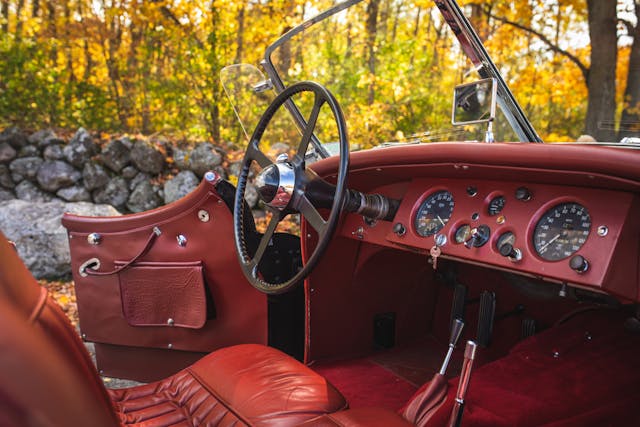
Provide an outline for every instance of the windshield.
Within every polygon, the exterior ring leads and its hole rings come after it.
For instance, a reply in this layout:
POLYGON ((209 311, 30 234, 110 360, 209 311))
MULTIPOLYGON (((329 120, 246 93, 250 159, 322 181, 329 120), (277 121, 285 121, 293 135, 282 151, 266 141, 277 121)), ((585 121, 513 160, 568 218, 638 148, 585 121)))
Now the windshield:
MULTIPOLYGON (((351 149, 363 149, 387 144, 441 141, 487 141, 487 122, 452 126, 452 108, 455 87, 490 77, 498 82, 496 117, 491 122, 493 140, 527 142, 618 141, 622 138, 638 136, 636 119, 628 115, 634 111, 624 101, 624 86, 619 84, 614 93, 614 104, 607 107, 603 100, 591 99, 599 89, 582 80, 588 53, 584 46, 591 23, 585 20, 586 11, 576 7, 554 5, 556 15, 545 24, 539 11, 523 25, 520 6, 498 5, 494 7, 467 5, 461 10, 453 0, 421 1, 372 0, 368 1, 350 0, 319 14, 319 9, 306 3, 302 15, 306 21, 272 44, 267 50, 263 64, 277 93, 295 82, 310 80, 323 84, 333 92, 343 108, 349 131, 351 149), (500 60, 496 67, 489 57, 487 51, 500 60), (555 19, 554 40, 548 34, 555 19), (618 117, 632 118, 628 123, 613 118, 618 117), (506 84, 516 89, 513 96, 506 84), (573 53, 570 47, 581 46, 573 53)), ((629 54, 629 38, 618 32, 617 50, 629 54)), ((619 76, 625 70, 624 56, 620 55, 619 76)), ((324 144, 333 141, 317 137, 324 144)), ((628 80, 636 72, 630 70, 628 80)), ((535 6, 528 6, 535 13, 535 6)))
MULTIPOLYGON (((442 141, 485 140, 486 124, 452 126, 451 111, 455 86, 480 78, 437 8, 417 6, 415 2, 393 2, 385 6, 393 9, 393 19, 384 18, 381 12, 372 10, 373 2, 346 2, 352 5, 329 16, 310 26, 303 26, 272 45, 267 51, 267 63, 272 69, 274 83, 285 87, 297 81, 312 80, 327 86, 336 96, 343 108, 348 125, 352 149, 370 148, 382 144, 442 141)), ((504 141, 519 139, 502 114, 493 123, 494 138, 504 141)))

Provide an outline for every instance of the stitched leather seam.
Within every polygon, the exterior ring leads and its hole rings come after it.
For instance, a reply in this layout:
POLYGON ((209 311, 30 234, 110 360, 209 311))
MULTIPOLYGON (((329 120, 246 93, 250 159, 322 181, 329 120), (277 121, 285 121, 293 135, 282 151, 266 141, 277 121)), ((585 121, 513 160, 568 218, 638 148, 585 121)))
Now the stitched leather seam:
POLYGON ((227 408, 227 410, 233 414, 241 421, 247 425, 252 425, 245 417, 240 414, 235 410, 231 408, 231 405, 227 402, 207 384, 194 372, 189 367, 185 370, 204 388, 208 391, 223 405, 227 408))
POLYGON ((42 312, 44 307, 46 304, 48 294, 46 288, 42 287, 40 289, 40 294, 37 301, 35 306, 32 311, 29 317, 28 321, 31 325, 37 320, 42 312))

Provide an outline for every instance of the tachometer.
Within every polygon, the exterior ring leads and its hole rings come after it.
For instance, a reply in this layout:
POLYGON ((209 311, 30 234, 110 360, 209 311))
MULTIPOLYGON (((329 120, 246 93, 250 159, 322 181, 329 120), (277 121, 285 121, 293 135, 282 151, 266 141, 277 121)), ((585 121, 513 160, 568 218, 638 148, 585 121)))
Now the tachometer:
POLYGON ((421 236, 426 237, 434 235, 444 227, 451 217, 454 206, 454 200, 453 196, 449 191, 441 190, 430 195, 423 201, 418 210, 414 221, 414 225, 417 233, 421 236))
POLYGON ((539 256, 548 261, 556 261, 568 258, 580 249, 585 242, 589 235, 591 226, 591 221, 589 213, 585 207, 577 203, 564 203, 556 206, 547 211, 540 219, 536 225, 533 237, 533 241, 534 247, 539 256))

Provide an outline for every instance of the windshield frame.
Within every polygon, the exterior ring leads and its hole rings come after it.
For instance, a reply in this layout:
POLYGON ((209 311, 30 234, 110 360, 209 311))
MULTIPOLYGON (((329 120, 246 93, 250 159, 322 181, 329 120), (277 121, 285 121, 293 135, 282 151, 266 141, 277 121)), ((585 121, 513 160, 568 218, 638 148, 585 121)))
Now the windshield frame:
MULTIPOLYGON (((513 95, 470 22, 466 17, 455 0, 434 0, 434 4, 440 12, 460 44, 463 52, 472 63, 481 78, 495 78, 497 86, 498 103, 509 124, 516 134, 520 142, 526 143, 530 142, 539 143, 543 142, 513 95)), ((363 1, 364 0, 348 0, 329 9, 293 28, 267 47, 262 64, 277 94, 282 92, 286 87, 271 58, 273 53, 282 45, 314 25, 338 13, 363 1)), ((286 105, 298 127, 303 130, 306 126, 306 122, 302 114, 293 102, 289 101, 286 105)), ((316 151, 324 158, 330 156, 314 135, 311 142, 316 151)))

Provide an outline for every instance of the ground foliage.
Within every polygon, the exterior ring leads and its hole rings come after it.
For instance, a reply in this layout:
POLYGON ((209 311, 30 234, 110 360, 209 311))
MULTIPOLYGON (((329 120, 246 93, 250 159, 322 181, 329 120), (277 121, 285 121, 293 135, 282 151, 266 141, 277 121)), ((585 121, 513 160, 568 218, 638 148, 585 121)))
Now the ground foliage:
POLYGON ((38 283, 47 289, 49 295, 60 307, 70 320, 73 326, 77 327, 79 322, 75 290, 73 281, 55 281, 39 280, 38 283))
MULTIPOLYGON (((33 128, 51 126, 74 129, 80 126, 108 131, 177 135, 183 138, 203 137, 243 144, 244 139, 221 87, 219 73, 225 65, 242 62, 257 64, 266 46, 285 31, 335 2, 327 0, 291 0, 247 1, 214 0, 137 2, 128 0, 68 0, 58 1, 22 0, 0 0, 0 126, 16 124, 33 128)), ((604 137, 612 135, 620 116, 633 122, 640 85, 634 86, 629 64, 639 46, 638 3, 631 0, 520 0, 515 1, 461 0, 477 29, 545 140, 573 139, 590 127, 587 104, 610 105, 594 95, 596 75, 590 67, 595 61, 589 41, 589 29, 612 28, 618 49, 609 68, 614 74, 602 77, 610 96, 615 97, 615 108, 608 108, 600 126, 612 128, 604 137), (604 24, 589 18, 589 13, 610 7, 618 18, 604 24)), ((347 29, 352 48, 348 56, 332 40, 332 31, 321 35, 322 47, 291 52, 289 67, 291 73, 323 63, 336 64, 334 84, 364 88, 357 103, 368 107, 346 111, 353 122, 366 124, 354 132, 354 140, 365 147, 379 134, 395 135, 411 122, 429 119, 444 121, 446 117, 428 117, 435 110, 424 106, 449 106, 449 96, 436 95, 443 82, 463 80, 462 73, 451 73, 452 66, 465 60, 450 55, 451 46, 444 34, 449 30, 435 11, 433 1, 368 0, 350 13, 359 15, 341 23, 347 29), (427 95, 419 113, 407 110, 405 100, 417 91, 427 95), (390 53, 408 56, 412 69, 398 68, 399 62, 386 59, 390 53), (404 77, 414 84, 400 88, 394 82, 404 77), (367 67, 356 70, 353 63, 364 59, 367 67), (380 120, 386 113, 393 120, 380 120)))

